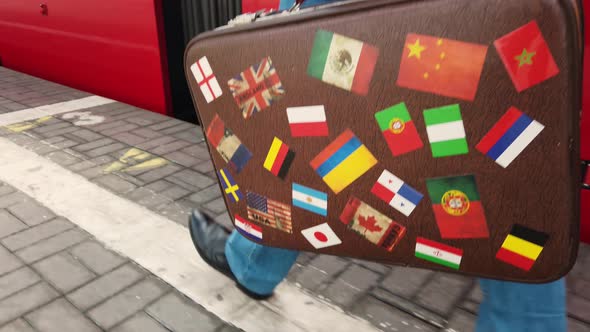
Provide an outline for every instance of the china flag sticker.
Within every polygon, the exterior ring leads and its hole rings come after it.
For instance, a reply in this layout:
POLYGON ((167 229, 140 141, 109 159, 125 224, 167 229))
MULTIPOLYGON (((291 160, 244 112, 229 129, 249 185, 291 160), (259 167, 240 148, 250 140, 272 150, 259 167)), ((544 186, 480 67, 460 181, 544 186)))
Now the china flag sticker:
POLYGON ((509 33, 495 41, 494 44, 518 92, 521 92, 558 74, 559 70, 552 56, 548 46, 542 35, 536 22, 532 21, 527 24, 509 33))
POLYGON ((424 35, 408 34, 403 50, 397 83, 398 86, 470 101, 474 100, 487 51, 487 46, 424 35))
POLYGON ((338 245, 342 243, 340 239, 336 235, 326 222, 322 224, 300 231, 303 235, 310 243, 314 248, 318 249, 331 246, 338 245))

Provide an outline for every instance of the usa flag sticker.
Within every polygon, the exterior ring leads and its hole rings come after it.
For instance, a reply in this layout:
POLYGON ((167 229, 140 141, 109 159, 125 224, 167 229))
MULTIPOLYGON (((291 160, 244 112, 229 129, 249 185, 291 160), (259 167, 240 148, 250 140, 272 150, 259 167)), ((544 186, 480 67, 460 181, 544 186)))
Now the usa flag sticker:
POLYGON ((263 237, 262 229, 261 227, 250 222, 236 214, 235 215, 235 227, 242 235, 255 241, 262 241, 263 237))
POLYGON ((209 103, 216 99, 222 95, 222 91, 206 57, 204 56, 196 62, 190 68, 194 76, 207 103, 209 103))
POLYGON ((342 243, 342 242, 337 236, 327 223, 321 224, 301 231, 302 235, 308 240, 313 247, 317 249, 338 245, 342 243))

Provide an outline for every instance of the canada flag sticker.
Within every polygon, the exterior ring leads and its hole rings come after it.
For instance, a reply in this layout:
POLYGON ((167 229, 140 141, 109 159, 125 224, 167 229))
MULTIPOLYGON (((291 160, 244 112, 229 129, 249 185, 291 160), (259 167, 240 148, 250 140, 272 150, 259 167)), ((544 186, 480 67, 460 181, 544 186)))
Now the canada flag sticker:
POLYGON ((342 243, 340 239, 336 235, 327 223, 324 223, 301 231, 303 235, 311 244, 314 248, 318 249, 331 246, 338 245, 342 243))

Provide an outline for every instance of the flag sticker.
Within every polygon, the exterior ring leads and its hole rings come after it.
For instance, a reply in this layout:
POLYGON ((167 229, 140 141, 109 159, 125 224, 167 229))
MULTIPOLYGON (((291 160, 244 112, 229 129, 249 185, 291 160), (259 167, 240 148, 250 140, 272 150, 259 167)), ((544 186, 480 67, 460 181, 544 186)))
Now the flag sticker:
POLYGON ((231 169, 238 173, 240 173, 243 168, 251 158, 252 154, 233 133, 229 128, 225 127, 224 123, 217 114, 207 128, 206 132, 206 136, 211 145, 219 152, 224 161, 228 162, 231 169))
POLYGON ((373 194, 406 216, 409 216, 422 199, 423 195, 387 170, 384 170, 371 190, 373 194))
POLYGON ((272 63, 270 57, 266 57, 258 64, 251 66, 241 73, 228 81, 229 88, 237 104, 240 108, 245 119, 248 119, 256 113, 260 112, 271 105, 274 102, 279 100, 285 93, 281 82, 275 68, 272 63))
POLYGON ((557 66, 546 42, 536 22, 532 21, 496 40, 494 44, 507 71, 518 92, 521 92, 550 78, 558 74, 559 70, 557 66))
POLYGON ((294 158, 294 153, 286 144, 276 137, 274 137, 273 141, 270 148, 265 160, 263 167, 279 178, 284 179, 292 162, 294 158))
POLYGON ((214 75, 207 58, 204 56, 191 66, 190 69, 194 76, 207 103, 209 103, 216 99, 222 95, 222 91, 216 78, 214 75))
POLYGON ((376 164, 377 160, 371 153, 348 128, 332 142, 310 162, 311 166, 331 189, 337 194, 361 176, 376 164))
POLYGON ((340 221, 346 225, 352 231, 363 237, 374 244, 391 252, 397 244, 406 233, 406 228, 376 210, 367 204, 352 196, 347 203, 340 217, 340 221))
POLYGON ((421 237, 418 237, 416 241, 415 253, 415 257, 425 260, 451 268, 457 270, 459 269, 463 253, 464 250, 453 247, 421 237))
POLYGON ((242 194, 239 187, 231 175, 227 170, 222 168, 218 172, 218 177, 222 185, 222 187, 225 193, 233 203, 235 203, 242 199, 242 194))
POLYGON ((317 106, 290 107, 286 110, 291 133, 293 137, 303 137, 324 136, 328 136, 328 129, 324 107, 322 104, 317 106))
POLYGON ((532 119, 514 107, 511 107, 500 119, 482 139, 476 146, 477 150, 496 161, 496 163, 505 168, 537 137, 544 128, 542 124, 532 119))
POLYGON ((262 241, 263 237, 262 228, 259 226, 249 222, 243 218, 236 214, 235 215, 235 224, 236 228, 242 235, 255 241, 262 241))
POLYGON ((292 200, 293 206, 324 216, 327 216, 327 211, 328 195, 325 193, 293 182, 292 187, 292 200))
POLYGON ((423 143, 406 107, 405 103, 403 102, 378 112, 375 115, 376 120, 392 154, 397 156, 419 149, 423 147, 423 143))
POLYGON ((321 80, 326 83, 352 92, 361 95, 367 95, 377 59, 379 51, 376 47, 348 37, 324 30, 318 30, 315 37, 307 71, 309 75, 321 80))
POLYGON ((251 192, 247 192, 246 195, 248 219, 255 221, 274 228, 288 233, 292 233, 291 207, 286 204, 269 199, 267 197, 251 192))
POLYGON ((496 255, 496 258, 507 263, 526 271, 529 271, 541 253, 548 239, 548 234, 544 233, 516 224, 515 224, 503 243, 496 255))
POLYGON ((426 180, 427 189, 430 196, 435 217, 442 238, 448 239, 453 238, 487 238, 489 235, 484 211, 476 185, 475 178, 473 175, 460 176, 435 178, 426 180))
POLYGON ((470 101, 474 101, 487 51, 488 46, 429 36, 410 33, 407 36, 403 51, 397 83, 398 86, 412 89, 470 101))
POLYGON ((467 154, 468 150, 467 140, 460 109, 458 104, 424 110, 424 119, 428 137, 431 147, 433 157, 444 157, 456 155, 467 154))
POLYGON ((319 249, 332 246, 338 245, 342 243, 342 242, 332 230, 326 222, 322 224, 318 225, 301 231, 302 235, 306 238, 315 249, 319 249))

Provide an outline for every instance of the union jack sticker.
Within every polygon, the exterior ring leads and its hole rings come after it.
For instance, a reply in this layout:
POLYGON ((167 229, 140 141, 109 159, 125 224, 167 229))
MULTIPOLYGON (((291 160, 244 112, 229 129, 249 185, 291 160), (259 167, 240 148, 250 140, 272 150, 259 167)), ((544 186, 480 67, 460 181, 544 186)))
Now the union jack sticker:
POLYGON ((251 66, 247 69, 228 81, 229 88, 237 104, 241 109, 243 117, 247 119, 256 113, 260 112, 282 97, 285 92, 275 68, 272 63, 270 57, 266 57, 258 64, 251 66))
POLYGON ((222 95, 222 91, 206 57, 204 56, 196 62, 190 68, 194 76, 208 104, 222 95))

